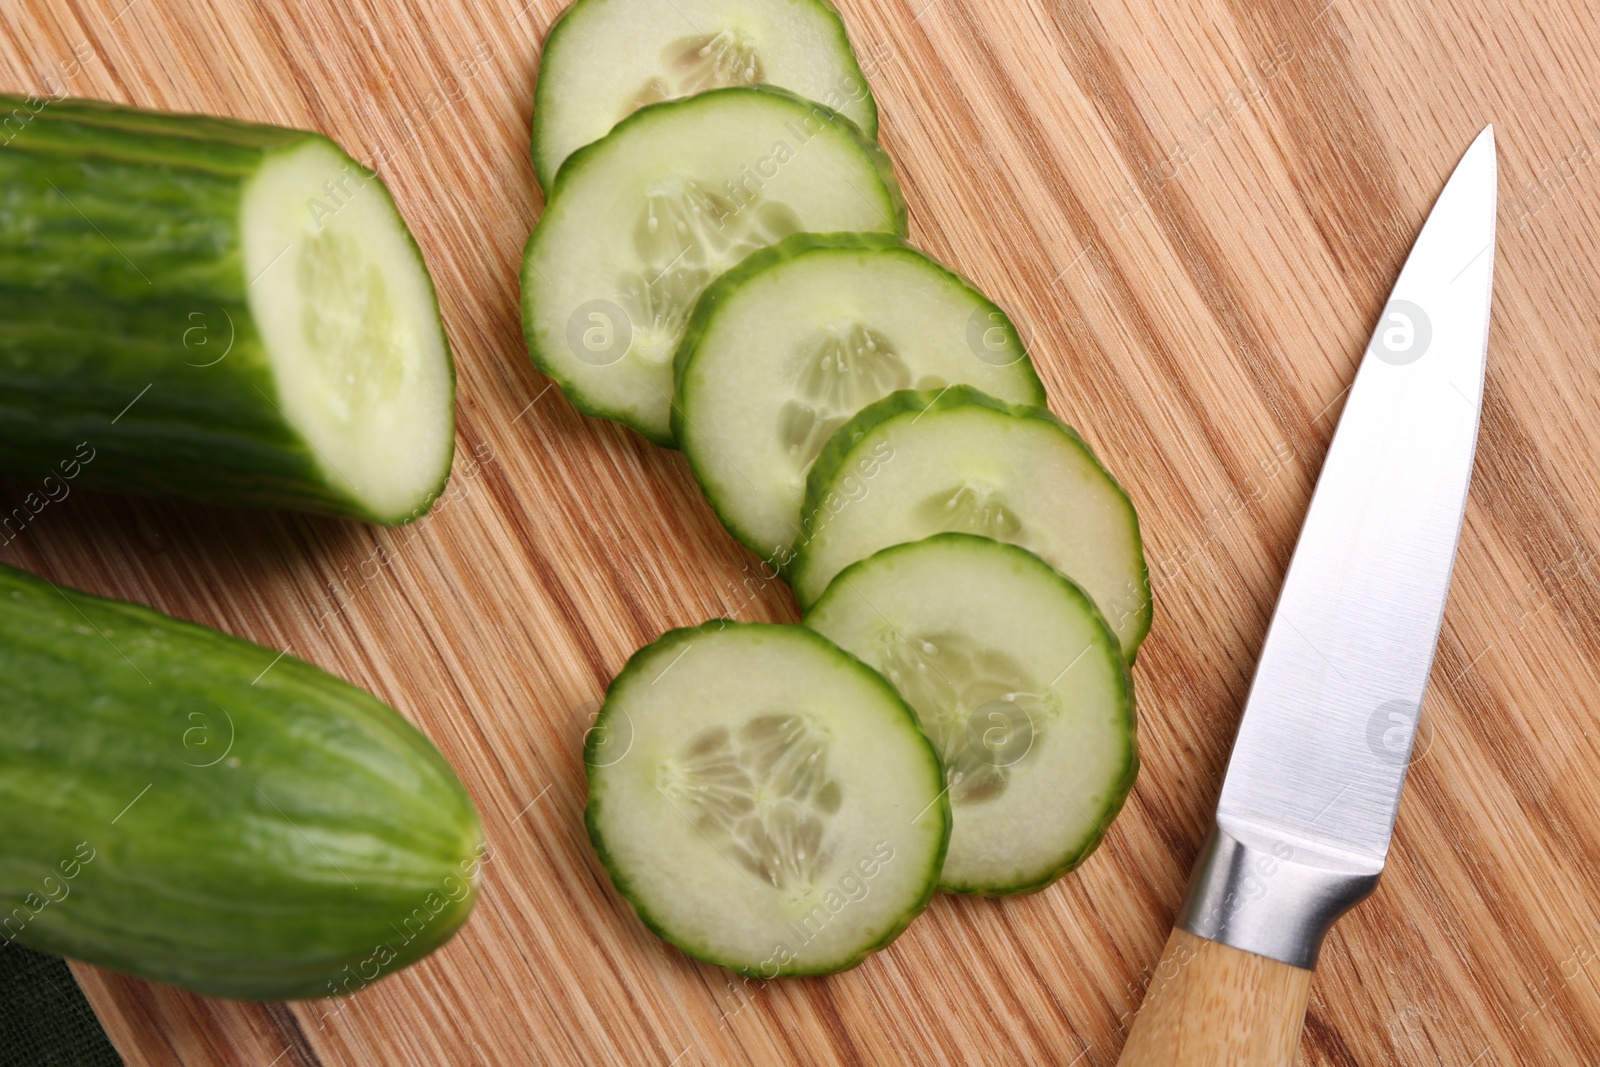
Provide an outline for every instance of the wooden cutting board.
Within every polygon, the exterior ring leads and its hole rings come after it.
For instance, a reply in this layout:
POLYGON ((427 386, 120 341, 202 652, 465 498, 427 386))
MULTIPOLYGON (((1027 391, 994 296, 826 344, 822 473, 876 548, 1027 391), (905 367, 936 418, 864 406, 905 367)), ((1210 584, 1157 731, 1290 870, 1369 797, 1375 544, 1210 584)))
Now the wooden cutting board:
MULTIPOLYGON (((1600 214, 1600 16, 1582 0, 1336 0, 1324 6, 1255 0, 843 0, 844 15, 875 89, 919 244, 975 279, 1023 323, 1057 412, 1081 429, 1137 502, 1154 580, 1158 618, 1136 668, 1144 768, 1105 845, 1079 873, 1026 900, 941 899, 892 947, 846 975, 760 986, 688 960, 650 935, 610 887, 585 841, 580 739, 608 680, 634 649, 667 629, 715 616, 793 621, 794 604, 718 526, 678 455, 575 412, 526 359, 518 317, 518 254, 541 206, 527 152, 538 48, 559 1, 379 0, 9 0, 0 13, 0 89, 59 92, 317 128, 380 166, 434 271, 460 374, 458 453, 449 495, 417 525, 403 529, 76 494, 42 512, 0 558, 95 592, 137 600, 307 658, 379 693, 421 726, 460 770, 482 810, 492 851, 480 907, 463 934, 425 963, 341 1001, 269 1006, 210 1001, 79 965, 90 1000, 130 1064, 1113 1064, 1154 966, 1210 813, 1254 661, 1347 384, 1411 241, 1455 160, 1485 122, 1497 125, 1502 179, 1493 328, 1477 470, 1423 731, 1382 888, 1334 930, 1319 969, 1301 1053, 1306 1064, 1582 1064, 1600 1057, 1600 753, 1591 727, 1600 701, 1596 365, 1600 214)), ((6 482, 0 504, 15 505, 30 487, 6 482)))

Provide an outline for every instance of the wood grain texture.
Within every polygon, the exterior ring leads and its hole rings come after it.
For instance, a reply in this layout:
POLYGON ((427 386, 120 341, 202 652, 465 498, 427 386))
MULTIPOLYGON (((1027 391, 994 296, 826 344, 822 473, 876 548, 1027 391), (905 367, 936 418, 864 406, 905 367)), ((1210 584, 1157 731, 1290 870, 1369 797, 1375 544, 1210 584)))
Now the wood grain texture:
POLYGON ((1180 928, 1173 929, 1118 1061, 1118 1067, 1290 1067, 1297 1056, 1313 972, 1195 936, 1180 928))
MULTIPOLYGON (((0 558, 95 592, 132 599, 299 654, 375 691, 418 723, 461 771, 483 811, 492 850, 481 907, 461 936, 427 962, 339 1002, 268 1007, 217 1003, 79 966, 89 997, 130 1064, 1114 1064, 1158 958, 1211 812, 1253 664, 1346 387, 1404 255, 1453 163, 1486 121, 1497 125, 1502 181, 1495 301, 1481 447, 1421 744, 1381 889, 1336 926, 1322 953, 1299 1053, 1304 1064, 1584 1064, 1600 1045, 1600 745, 1600 585, 1596 582, 1600 342, 1600 17, 1585 0, 1312 0, 840 0, 879 102, 919 244, 973 278, 1023 322, 1056 410, 1085 434, 1138 504, 1157 595, 1157 621, 1136 668, 1144 765, 1136 791, 1097 856, 1050 891, 1010 902, 942 898, 891 948, 844 976, 761 986, 688 961, 649 934, 607 884, 584 839, 580 739, 608 679, 640 643, 714 614, 791 621, 795 605, 716 524, 678 456, 578 414, 527 362, 518 324, 518 253, 541 205, 527 155, 537 48, 560 0, 258 0, 9 0, 0 10, 0 88, 69 93, 316 128, 380 165, 434 272, 460 371, 458 464, 445 502, 417 526, 397 529, 77 494, 42 511, 0 558)), ((31 487, 7 482, 0 503, 13 507, 31 487)))

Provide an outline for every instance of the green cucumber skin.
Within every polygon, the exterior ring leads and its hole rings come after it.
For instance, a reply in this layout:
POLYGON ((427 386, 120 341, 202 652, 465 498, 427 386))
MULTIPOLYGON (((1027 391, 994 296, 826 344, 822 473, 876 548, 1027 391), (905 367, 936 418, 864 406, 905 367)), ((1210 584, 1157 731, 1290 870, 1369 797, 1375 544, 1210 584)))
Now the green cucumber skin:
MULTIPOLYGON (((773 245, 757 250, 712 282, 698 299, 674 358, 675 401, 671 410, 671 426, 676 441, 682 440, 684 430, 681 406, 676 402, 691 371, 695 353, 719 306, 749 280, 777 263, 832 251, 901 252, 908 258, 932 264, 952 280, 981 297, 981 290, 967 278, 917 250, 902 237, 891 234, 863 233, 801 234, 792 235, 773 245)), ((1027 367, 1035 395, 1034 403, 1042 408, 1047 402, 1047 393, 1029 359, 1027 367)), ((984 297, 990 310, 1005 316, 1004 310, 984 297)), ((759 547, 745 542, 753 551, 763 551, 759 547)))
MULTIPOLYGON (((541 76, 536 79, 530 150, 535 167, 536 178, 547 199, 551 196, 560 168, 549 166, 549 161, 540 157, 539 146, 543 141, 540 130, 550 90, 549 81, 541 76)), ((866 139, 876 142, 878 113, 875 99, 850 45, 846 28, 835 6, 828 0, 813 0, 818 5, 833 15, 844 54, 849 57, 852 71, 865 90, 865 101, 871 117, 870 128, 862 128, 852 123, 866 139)), ((570 26, 575 24, 571 17, 583 7, 583 0, 575 0, 557 18, 548 33, 540 55, 548 55, 552 46, 558 43, 560 34, 570 26)), ((540 75, 545 72, 541 61, 540 75)), ((840 120, 850 122, 841 114, 840 120)))
MULTIPOLYGON (((786 90, 768 85, 752 85, 710 90, 693 96, 658 102, 639 109, 612 128, 608 138, 657 110, 695 106, 704 99, 723 93, 766 93, 797 103, 825 121, 835 124, 852 135, 882 178, 882 185, 888 196, 897 235, 904 237, 908 232, 908 209, 888 156, 876 142, 864 136, 849 119, 821 105, 804 99, 786 90)), ((525 342, 531 358, 538 369, 558 385, 571 403, 582 412, 599 418, 613 418, 611 414, 589 403, 585 398, 581 385, 562 372, 558 364, 543 357, 532 325, 536 320, 532 299, 532 289, 524 278, 522 289, 522 319, 525 342)), ((601 139, 573 152, 562 165, 552 184, 546 206, 558 198, 562 188, 606 139, 601 139)), ((677 439, 670 427, 663 433, 652 433, 623 422, 652 443, 664 448, 677 449, 677 439)), ((542 230, 536 223, 524 247, 522 274, 526 275, 542 230)))
MULTIPOLYGON (((1059 866, 1033 882, 1007 885, 1002 889, 989 884, 964 884, 940 880, 940 891, 959 895, 993 897, 1028 895, 1046 888, 1082 864, 1099 846, 1123 807, 1135 784, 1141 765, 1138 749, 1136 697, 1128 662, 1123 662, 1119 674, 1120 685, 1129 725, 1127 759, 1122 776, 1111 789, 1111 796, 1093 832, 1079 851, 1064 857, 1059 866)), ((805 613, 804 623, 809 625, 811 617, 825 611, 835 590, 844 590, 874 560, 880 565, 925 543, 934 542, 960 544, 987 540, 976 535, 959 532, 944 532, 919 541, 888 547, 843 569, 805 613)), ((1092 599, 1076 584, 1026 548, 1008 543, 1006 547, 1037 562, 1041 579, 1059 581, 1102 627, 1110 648, 1118 648, 1116 636, 1092 599)))
MULTIPOLYGON (((314 133, 215 118, 147 111, 92 101, 50 101, 36 113, 23 97, 0 95, 0 114, 32 114, 0 152, 0 326, 0 472, 33 479, 50 475, 85 442, 95 458, 82 466, 80 485, 109 491, 197 499, 214 503, 311 511, 391 524, 418 517, 371 514, 324 478, 314 451, 276 406, 276 387, 248 304, 240 242, 239 207, 244 186, 270 154, 322 137, 314 133)), ((449 474, 448 457, 434 497, 449 474)))
POLYGON ((0 746, 0 947, 10 941, 219 997, 272 1000, 310 998, 355 991, 427 954, 450 937, 472 911, 484 841, 474 804, 446 761, 418 731, 378 699, 301 660, 141 607, 69 590, 0 564, 0 682, 6 692, 0 746))
MULTIPOLYGON (((959 385, 934 393, 903 389, 871 405, 840 427, 824 446, 807 477, 806 502, 801 516, 818 515, 833 477, 847 460, 852 449, 872 430, 894 418, 974 404, 1019 417, 1039 419, 1069 434, 1097 465, 1127 503, 1134 517, 1133 533, 1140 560, 1137 618, 1138 622, 1126 660, 1130 667, 1136 662, 1138 648, 1153 622, 1153 600, 1136 511, 1128 494, 1104 466, 1078 432, 1043 406, 1009 404, 970 386, 959 385)), ((793 587, 795 574, 805 564, 804 548, 791 559, 782 561, 782 572, 793 587)))
MULTIPOLYGON (((658 937, 696 959, 761 979, 815 976, 840 972, 857 966, 867 958, 896 939, 931 902, 938 888, 938 877, 947 854, 952 824, 948 790, 942 791, 936 800, 944 825, 943 837, 930 865, 924 897, 884 936, 852 957, 829 965, 812 968, 783 967, 776 974, 750 973, 737 963, 720 958, 675 936, 639 903, 640 896, 606 849, 598 824, 605 798, 591 786, 585 810, 585 825, 597 857, 613 883, 644 924, 658 937)), ((619 691, 624 681, 647 669, 650 653, 666 642, 692 642, 697 634, 718 631, 730 626, 746 630, 780 630, 801 632, 833 651, 847 656, 881 684, 902 708, 916 737, 921 737, 931 762, 942 780, 942 763, 932 744, 923 737, 914 711, 874 669, 814 631, 794 625, 737 622, 729 619, 713 619, 697 626, 671 630, 636 652, 608 687, 608 698, 585 737, 584 758, 586 768, 602 765, 612 704, 609 693, 619 691)))

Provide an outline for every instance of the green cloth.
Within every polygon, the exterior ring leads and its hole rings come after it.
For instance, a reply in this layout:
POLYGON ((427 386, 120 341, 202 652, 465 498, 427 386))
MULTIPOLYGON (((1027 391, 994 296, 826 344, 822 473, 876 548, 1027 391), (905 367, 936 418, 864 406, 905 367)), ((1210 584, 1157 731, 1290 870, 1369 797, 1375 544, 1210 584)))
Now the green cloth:
POLYGON ((121 1067, 122 1062, 100 1026, 65 962, 0 940, 0 1067, 121 1067))

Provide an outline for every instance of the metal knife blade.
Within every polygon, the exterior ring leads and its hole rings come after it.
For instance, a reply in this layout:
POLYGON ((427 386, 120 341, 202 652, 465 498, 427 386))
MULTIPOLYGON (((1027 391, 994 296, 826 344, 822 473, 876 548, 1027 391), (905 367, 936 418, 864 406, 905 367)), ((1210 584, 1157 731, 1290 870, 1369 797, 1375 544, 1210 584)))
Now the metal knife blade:
POLYGON ((1238 896, 1240 875, 1221 876, 1207 867, 1245 865, 1248 853, 1292 860, 1293 871, 1270 887, 1282 905, 1307 892, 1325 894, 1326 924, 1372 889, 1384 864, 1445 607, 1473 464, 1485 367, 1494 253, 1497 175, 1492 126, 1481 132, 1456 167, 1412 248, 1359 367, 1318 482, 1261 654, 1221 793, 1214 836, 1196 869, 1181 925, 1203 936, 1304 966, 1314 964, 1319 931, 1307 952, 1293 944, 1312 935, 1224 897, 1222 881, 1238 896))

